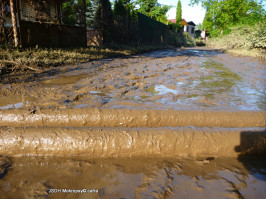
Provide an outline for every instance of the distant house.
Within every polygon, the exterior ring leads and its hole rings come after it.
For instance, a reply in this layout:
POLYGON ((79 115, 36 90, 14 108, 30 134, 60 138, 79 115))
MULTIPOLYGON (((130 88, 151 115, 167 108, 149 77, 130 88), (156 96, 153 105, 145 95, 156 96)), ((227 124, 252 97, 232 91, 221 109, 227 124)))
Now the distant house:
POLYGON ((209 33, 205 30, 204 29, 201 33, 201 38, 205 40, 206 42, 209 36, 209 33))
POLYGON ((195 28, 196 26, 193 21, 187 22, 188 25, 184 26, 184 32, 185 32, 189 33, 191 37, 195 37, 195 28))
POLYGON ((181 24, 183 25, 183 29, 184 31, 184 26, 187 26, 189 24, 185 21, 187 20, 182 19, 181 24))
MULTIPOLYGON (((187 26, 188 25, 186 21, 183 19, 182 19, 181 23, 183 26, 182 30, 184 30, 184 26, 187 26)), ((169 22, 170 20, 170 22, 175 24, 176 23, 176 19, 168 19, 169 22)))
MULTIPOLYGON (((182 19, 181 23, 183 26, 182 30, 184 31, 182 32, 187 32, 189 33, 191 37, 195 37, 195 28, 196 24, 195 26, 194 22, 190 21, 191 22, 186 22, 186 20, 184 19, 182 19)), ((168 21, 170 21, 172 23, 176 23, 176 20, 174 19, 168 19, 168 21)))
MULTIPOLYGON (((87 40, 86 33, 85 10, 86 6, 85 0, 79 0, 81 6, 80 11, 77 15, 77 23, 70 25, 63 22, 64 15, 63 10, 63 5, 69 2, 69 0, 13 0, 15 7, 15 12, 20 44, 24 47, 37 46, 57 47, 86 46, 87 40)), ((5 30, 0 32, 1 38, 3 34, 6 40, 12 41, 12 34, 8 33, 13 26, 11 21, 10 6, 9 0, 0 0, 0 10, 5 11, 0 14, 0 22, 3 21, 2 26, 5 30)))
POLYGON ((168 19, 168 21, 170 21, 172 23, 176 23, 176 20, 174 19, 168 19))

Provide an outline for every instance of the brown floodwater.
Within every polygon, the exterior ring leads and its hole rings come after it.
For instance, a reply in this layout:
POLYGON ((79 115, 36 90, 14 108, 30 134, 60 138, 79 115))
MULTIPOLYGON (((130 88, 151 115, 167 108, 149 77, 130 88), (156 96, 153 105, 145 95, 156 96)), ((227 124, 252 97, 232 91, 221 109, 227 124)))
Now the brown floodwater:
POLYGON ((119 158, 91 159, 87 157, 24 157, 15 158, 5 157, 0 157, 0 198, 252 198, 265 198, 266 194, 266 157, 215 158, 213 157, 185 158, 178 157, 172 158, 119 158))
POLYGON ((30 109, 34 107, 42 108, 88 108, 95 107, 99 108, 148 109, 203 110, 207 109, 212 110, 265 110, 265 84, 265 61, 260 61, 246 57, 236 57, 217 51, 204 48, 199 48, 195 49, 173 50, 164 50, 152 52, 134 56, 112 59, 105 59, 75 66, 68 66, 52 69, 47 72, 40 73, 3 76, 0 85, 0 109, 23 108, 30 109))

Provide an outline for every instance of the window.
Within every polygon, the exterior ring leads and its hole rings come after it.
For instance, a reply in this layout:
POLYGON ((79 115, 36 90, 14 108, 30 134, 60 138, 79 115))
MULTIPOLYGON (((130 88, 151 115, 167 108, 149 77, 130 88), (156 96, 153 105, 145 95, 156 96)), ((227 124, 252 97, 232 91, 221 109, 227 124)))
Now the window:
POLYGON ((189 34, 189 26, 187 26, 187 31, 189 34))
POLYGON ((191 31, 192 35, 194 32, 194 28, 192 26, 191 31))

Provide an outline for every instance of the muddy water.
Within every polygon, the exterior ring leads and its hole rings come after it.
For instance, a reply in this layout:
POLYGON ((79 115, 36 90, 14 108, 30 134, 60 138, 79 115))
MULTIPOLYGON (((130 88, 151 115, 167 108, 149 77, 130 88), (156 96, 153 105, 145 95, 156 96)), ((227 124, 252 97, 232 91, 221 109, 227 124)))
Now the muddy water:
POLYGON ((3 158, 0 158, 0 198, 264 198, 266 194, 266 178, 265 157, 241 157, 237 159, 233 158, 216 158, 212 157, 192 158, 121 158, 91 159, 84 157, 35 157, 3 158))
POLYGON ((265 110, 265 84, 265 62, 255 60, 245 57, 244 58, 236 57, 213 50, 203 49, 186 49, 184 50, 165 50, 129 57, 96 61, 76 66, 68 66, 51 70, 49 72, 32 74, 10 77, 1 77, 0 90, 0 109, 19 108, 25 108, 30 109, 35 107, 44 108, 89 108, 93 107, 104 108, 143 109, 164 109, 223 110, 265 110))

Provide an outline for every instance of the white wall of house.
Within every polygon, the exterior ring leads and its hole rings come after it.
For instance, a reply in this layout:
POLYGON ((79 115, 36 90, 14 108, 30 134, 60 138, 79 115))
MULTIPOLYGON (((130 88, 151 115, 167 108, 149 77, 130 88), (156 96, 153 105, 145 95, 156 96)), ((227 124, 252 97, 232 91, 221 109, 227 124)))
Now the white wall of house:
POLYGON ((206 37, 206 30, 203 30, 201 33, 201 36, 204 40, 206 37))
POLYGON ((184 32, 188 32, 192 38, 193 37, 195 36, 195 26, 191 25, 186 25, 188 26, 184 26, 184 32))

